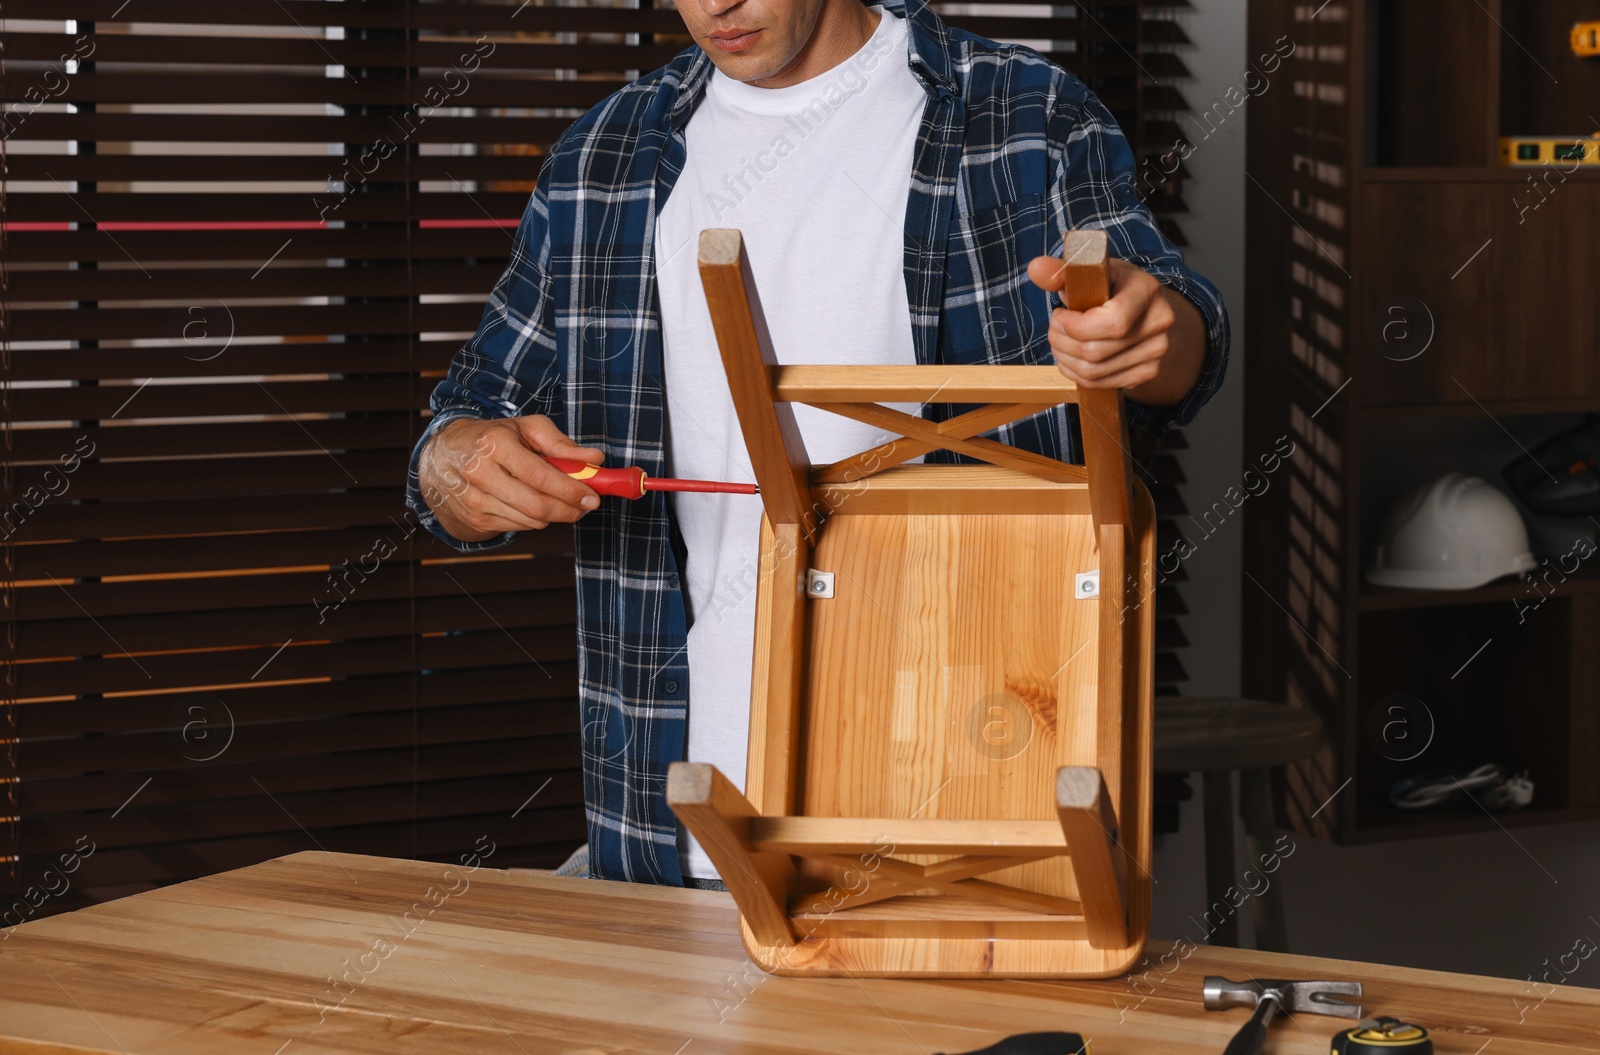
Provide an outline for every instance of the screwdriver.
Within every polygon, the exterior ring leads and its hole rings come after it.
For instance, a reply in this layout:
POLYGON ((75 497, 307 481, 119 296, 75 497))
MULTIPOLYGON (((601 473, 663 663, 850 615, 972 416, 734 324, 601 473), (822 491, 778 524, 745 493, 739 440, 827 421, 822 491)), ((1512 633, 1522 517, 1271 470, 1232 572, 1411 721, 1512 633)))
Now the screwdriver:
POLYGON ((666 491, 711 493, 758 494, 759 490, 756 484, 665 478, 651 478, 639 467, 610 468, 597 466, 578 460, 551 457, 545 460, 559 471, 586 484, 599 494, 634 499, 642 498, 648 491, 666 491))

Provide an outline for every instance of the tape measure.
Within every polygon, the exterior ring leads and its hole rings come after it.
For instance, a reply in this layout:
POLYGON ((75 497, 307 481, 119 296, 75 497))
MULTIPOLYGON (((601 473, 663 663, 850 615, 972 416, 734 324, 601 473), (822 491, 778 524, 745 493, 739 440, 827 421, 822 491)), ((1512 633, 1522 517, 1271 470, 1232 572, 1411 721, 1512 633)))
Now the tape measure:
POLYGON ((1357 1055, 1361 1053, 1393 1052, 1402 1049, 1409 1055, 1432 1055, 1433 1049, 1427 1029, 1387 1016, 1372 1020, 1364 1020, 1355 1028, 1335 1034, 1332 1043, 1331 1055, 1357 1055))

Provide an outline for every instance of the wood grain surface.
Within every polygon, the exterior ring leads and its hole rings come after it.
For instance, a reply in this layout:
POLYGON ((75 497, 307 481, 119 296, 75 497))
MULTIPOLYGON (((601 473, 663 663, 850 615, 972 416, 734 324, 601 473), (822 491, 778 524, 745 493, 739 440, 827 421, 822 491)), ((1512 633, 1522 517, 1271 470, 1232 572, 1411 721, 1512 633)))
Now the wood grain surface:
MULTIPOLYGON (((1245 1012, 1203 1012, 1200 991, 1203 975, 1354 979, 1365 982, 1367 1008, 1417 1021, 1433 1030, 1437 1052, 1493 1055, 1555 1055, 1596 1050, 1600 991, 1563 986, 1534 994, 1527 983, 1275 954, 1152 943, 1145 963, 1125 979, 1041 981, 770 977, 748 963, 738 940, 736 907, 726 894, 363 857, 313 851, 23 925, 0 943, 0 1053, 162 1055, 385 1053, 427 1055, 925 1055, 972 1051, 1017 1031, 1076 1030, 1089 1037, 1095 1055, 1219 1053, 1245 1012)), ((1339 1019, 1305 1016, 1274 1026, 1267 1053, 1323 1055, 1339 1019)))

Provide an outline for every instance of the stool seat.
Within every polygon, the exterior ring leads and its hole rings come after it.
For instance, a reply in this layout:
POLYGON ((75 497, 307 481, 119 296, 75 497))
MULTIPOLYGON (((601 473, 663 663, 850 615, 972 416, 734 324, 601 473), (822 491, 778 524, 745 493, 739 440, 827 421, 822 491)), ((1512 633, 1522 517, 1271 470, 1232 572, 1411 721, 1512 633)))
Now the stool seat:
MULTIPOLYGON (((1275 836, 1270 769, 1313 757, 1326 743, 1323 724, 1312 711, 1255 699, 1170 697, 1154 700, 1153 755, 1156 770, 1202 773, 1206 856, 1207 920, 1216 916, 1210 944, 1238 947, 1240 929, 1235 900, 1227 895, 1243 876, 1234 857, 1233 772, 1239 772, 1241 812, 1245 821, 1246 872, 1266 858, 1275 836)), ((1262 950, 1288 952, 1281 875, 1256 900, 1256 946, 1262 950)))
POLYGON ((1156 770, 1210 772, 1261 769, 1285 765, 1314 756, 1324 747, 1324 725, 1312 711, 1254 699, 1159 697, 1154 702, 1154 762, 1156 770))

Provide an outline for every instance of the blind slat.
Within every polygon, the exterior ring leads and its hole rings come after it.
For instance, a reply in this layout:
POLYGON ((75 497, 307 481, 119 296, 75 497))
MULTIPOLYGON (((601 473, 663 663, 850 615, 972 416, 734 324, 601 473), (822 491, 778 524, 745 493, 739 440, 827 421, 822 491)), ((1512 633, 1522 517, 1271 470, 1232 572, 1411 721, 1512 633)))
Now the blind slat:
POLYGON ((431 260, 481 258, 505 263, 512 243, 506 230, 481 228, 419 229, 413 224, 393 223, 356 229, 218 230, 183 229, 181 238, 175 238, 176 231, 118 230, 114 241, 101 231, 9 231, 7 248, 11 260, 18 263, 80 261, 125 265, 132 259, 148 264, 166 261, 266 261, 292 237, 295 259, 431 260))
MULTIPOLYGON (((484 665, 531 665, 571 659, 575 648, 570 634, 525 634, 516 638, 499 629, 420 639, 388 639, 292 644, 273 659, 278 647, 229 651, 73 659, 69 664, 19 664, 17 681, 19 697, 39 697, 224 684, 250 680, 253 671, 270 662, 270 678, 277 680, 326 677, 332 669, 347 677, 412 669, 419 661, 428 669, 448 669, 484 665)), ((104 648, 109 652, 116 646, 108 640, 104 648)), ((18 764, 24 772, 28 765, 24 758, 18 764)), ((544 677, 534 668, 529 676, 544 677)))
MULTIPOLYGON (((29 615, 34 624, 45 628, 54 620, 79 618, 87 610, 99 618, 136 614, 155 616, 168 613, 225 612, 240 608, 263 608, 304 603, 328 590, 332 564, 306 570, 197 579, 148 580, 76 583, 68 591, 38 590, 29 599, 29 615)), ((412 597, 423 603, 430 597, 451 597, 466 593, 479 598, 524 591, 570 589, 573 583, 570 554, 566 551, 507 559, 498 557, 441 564, 415 563, 437 558, 441 550, 431 540, 416 554, 395 557, 396 575, 372 576, 361 584, 360 596, 348 603, 352 613, 370 603, 412 597)), ((382 531, 398 538, 404 531, 387 523, 375 525, 369 537, 375 540, 382 531)), ((358 622, 361 616, 353 615, 342 622, 358 622)), ((358 561, 367 551, 344 559, 358 561)))
POLYGON ((517 593, 498 596, 489 604, 464 594, 417 600, 410 598, 379 602, 365 599, 364 588, 377 577, 400 578, 405 571, 374 559, 367 562, 372 577, 336 575, 337 587, 322 583, 288 607, 188 614, 85 617, 34 624, 17 649, 18 660, 48 659, 104 653, 108 648, 138 652, 168 648, 174 640, 192 649, 247 647, 263 639, 300 640, 337 633, 343 640, 403 636, 416 625, 422 633, 504 629, 517 632, 547 628, 569 629, 576 615, 571 587, 538 593, 528 582, 517 593))
MULTIPOLYGON (((358 755, 420 741, 413 727, 417 717, 408 710, 347 715, 302 722, 236 724, 232 743, 216 759, 218 770, 246 764, 270 787, 273 769, 262 763, 275 763, 304 754, 304 739, 310 731, 327 741, 327 750, 358 755)), ((160 773, 194 768, 183 751, 204 755, 221 747, 173 740, 170 729, 144 733, 129 733, 104 744, 83 743, 77 760, 69 753, 39 749, 28 762, 28 780, 38 783, 36 795, 46 798, 52 780, 88 769, 113 769, 160 773)), ((430 745, 494 740, 497 721, 505 723, 505 733, 518 737, 556 736, 577 731, 576 718, 551 709, 500 701, 454 715, 438 711, 421 712, 420 742, 430 745)), ((169 801, 180 804, 175 787, 165 789, 169 801)), ((217 713, 221 711, 214 700, 205 700, 217 713)), ((227 787, 216 787, 218 794, 226 794, 227 787)), ((368 785, 387 781, 368 780, 368 785)))
MULTIPOLYGON (((18 580, 192 573, 253 568, 285 568, 334 564, 359 558, 371 548, 371 532, 362 528, 323 531, 245 536, 220 536, 84 543, 45 543, 18 547, 16 573, 18 580)), ((562 542, 544 532, 526 532, 498 553, 561 552, 562 542)))
MULTIPOLYGON (((545 770, 560 771, 572 752, 571 738, 576 735, 576 724, 571 730, 545 735, 531 735, 424 745, 416 753, 408 746, 362 750, 357 764, 330 768, 324 760, 292 751, 272 759, 233 759, 231 742, 206 770, 208 788, 218 799, 260 796, 264 793, 253 781, 262 777, 261 761, 270 761, 271 787, 276 794, 389 785, 408 786, 414 769, 427 780, 452 780, 481 775, 517 775, 526 780, 545 770)), ((20 803, 30 816, 118 809, 131 790, 127 775, 108 775, 31 782, 20 791, 20 803)), ((180 768, 156 769, 157 774, 174 779, 153 780, 137 797, 144 805, 185 804, 194 796, 193 780, 184 780, 180 768)), ((186 763, 180 749, 199 756, 223 746, 179 742, 169 745, 168 756, 174 766, 186 763)), ((242 724, 236 728, 235 741, 239 732, 252 728, 242 724)))

